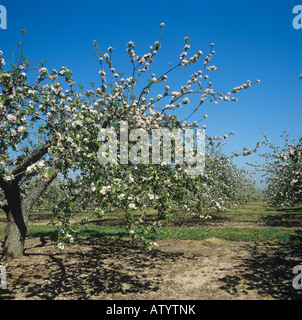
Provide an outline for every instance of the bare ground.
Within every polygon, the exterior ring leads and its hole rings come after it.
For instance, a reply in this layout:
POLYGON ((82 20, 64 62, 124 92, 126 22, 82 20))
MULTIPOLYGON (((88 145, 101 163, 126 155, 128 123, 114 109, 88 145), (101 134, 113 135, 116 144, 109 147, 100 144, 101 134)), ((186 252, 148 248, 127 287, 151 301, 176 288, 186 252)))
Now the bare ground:
MULTIPOLYGON (((302 252, 301 244, 286 244, 255 242, 237 242, 211 238, 199 241, 181 240, 158 240, 159 248, 151 252, 129 239, 121 238, 89 237, 81 237, 62 252, 55 248, 48 238, 28 238, 25 245, 25 255, 20 259, 1 263, 7 268, 7 290, 0 290, 0 300, 79 300, 109 300, 113 299, 126 300, 271 300, 291 300, 302 299, 302 290, 295 290, 292 285, 294 277, 293 266, 302 265, 302 252)), ((301 214, 271 215, 262 216, 228 216, 214 215, 211 221, 197 218, 186 220, 178 216, 172 226, 192 227, 202 226, 221 227, 302 227, 301 214)), ((91 225, 123 225, 122 217, 107 217, 100 220, 90 219, 91 225)), ((53 216, 34 214, 30 216, 30 224, 43 225, 47 224, 53 216)), ((260 207, 251 205, 245 210, 264 210, 260 207)), ((4 216, 0 216, 0 224, 5 222, 4 216)))
POLYGON ((77 299, 92 300, 109 300, 113 299, 128 300, 192 300, 281 300, 302 299, 302 291, 293 289, 292 282, 295 275, 292 272, 294 266, 302 263, 301 244, 283 244, 244 242, 232 242, 216 239, 208 239, 200 241, 168 240, 159 241, 159 249, 153 252, 147 250, 127 239, 117 238, 91 238, 81 237, 63 252, 55 248, 48 239, 42 241, 38 238, 28 238, 24 257, 18 260, 2 263, 7 269, 7 290, 0 290, 0 299, 9 300, 15 299, 22 300, 73 300, 77 299))

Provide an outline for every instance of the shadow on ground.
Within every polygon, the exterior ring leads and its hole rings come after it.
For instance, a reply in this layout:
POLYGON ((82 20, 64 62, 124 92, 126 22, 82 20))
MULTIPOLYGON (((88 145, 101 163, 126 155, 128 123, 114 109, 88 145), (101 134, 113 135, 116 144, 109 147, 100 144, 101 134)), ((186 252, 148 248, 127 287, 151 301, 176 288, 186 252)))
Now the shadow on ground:
POLYGON ((158 291, 162 285, 161 270, 167 261, 173 261, 183 254, 179 253, 165 253, 158 251, 150 252, 129 240, 98 238, 81 238, 76 242, 80 250, 61 253, 48 251, 54 251, 51 245, 48 250, 39 246, 41 252, 37 251, 37 245, 33 248, 28 248, 24 257, 19 261, 17 260, 8 264, 7 268, 8 280, 8 289, 0 291, 0 299, 41 299, 45 300, 62 299, 110 299, 110 295, 125 294, 144 294, 158 291))
POLYGON ((265 226, 270 227, 274 227, 293 228, 302 227, 302 214, 295 213, 291 214, 271 215, 261 217, 261 221, 265 226))
POLYGON ((275 299, 279 300, 302 299, 302 290, 295 290, 292 285, 294 277, 293 268, 297 265, 302 265, 301 242, 288 244, 268 243, 214 241, 207 244, 203 241, 166 241, 164 246, 160 250, 148 251, 140 245, 126 238, 81 237, 63 252, 53 247, 48 239, 31 238, 27 240, 25 254, 23 258, 5 263, 7 271, 7 290, 0 290, 0 300, 17 299, 34 299, 51 300, 55 299, 74 300, 94 300, 127 299, 131 300, 150 299, 172 299, 170 297, 190 299, 252 299, 275 299), (203 284, 214 285, 214 291, 207 292, 203 284))
POLYGON ((224 290, 232 290, 235 295, 238 290, 244 291, 255 290, 264 298, 282 300, 302 300, 302 290, 297 290, 293 288, 293 280, 296 276, 293 272, 294 265, 302 265, 302 260, 301 243, 293 244, 285 244, 281 245, 270 243, 260 244, 247 245, 249 253, 248 257, 241 259, 241 263, 234 267, 236 274, 235 276, 227 276, 221 279, 222 284, 221 289, 224 290))

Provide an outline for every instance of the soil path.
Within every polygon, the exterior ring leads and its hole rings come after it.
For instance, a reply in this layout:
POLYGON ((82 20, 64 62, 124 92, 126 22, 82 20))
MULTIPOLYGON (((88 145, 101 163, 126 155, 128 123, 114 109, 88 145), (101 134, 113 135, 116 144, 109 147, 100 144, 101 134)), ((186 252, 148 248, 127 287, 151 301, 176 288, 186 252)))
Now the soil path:
MULTIPOLYGON (((266 299, 279 300, 302 299, 302 290, 293 289, 293 268, 297 265, 302 265, 302 255, 301 244, 286 244, 255 242, 237 242, 211 238, 199 241, 183 240, 160 240, 158 249, 152 252, 147 250, 140 245, 124 238, 84 237, 77 239, 73 245, 67 247, 63 252, 54 247, 48 238, 30 238, 26 241, 24 258, 2 263, 7 269, 7 290, 0 289, 0 299, 36 300, 57 299, 72 300, 79 299, 92 300, 96 299, 105 300, 116 299, 139 300, 188 300, 262 300, 266 299)), ((271 218, 251 219, 246 216, 236 219, 226 216, 216 217, 211 220, 192 220, 195 227, 198 222, 211 226, 265 226, 269 227, 283 224, 283 226, 301 226, 301 220, 297 214, 271 218)), ((112 218, 93 223, 109 225, 120 224, 120 219, 112 218)), ((47 220, 36 216, 31 217, 31 224, 46 224, 47 220)), ((175 224, 183 225, 184 221, 176 220, 175 224)))
POLYGON ((232 242, 216 239, 210 239, 199 241, 178 241, 164 240, 159 242, 159 249, 154 252, 147 251, 140 246, 127 239, 107 238, 79 238, 74 245, 68 247, 63 253, 53 247, 47 238, 43 243, 37 237, 26 241, 26 255, 21 259, 2 264, 7 267, 7 290, 0 290, 0 299, 66 299, 70 300, 77 299, 93 300, 124 299, 136 300, 145 299, 177 299, 181 300, 192 299, 202 300, 231 299, 247 300, 280 299, 302 299, 302 291, 293 289, 292 283, 294 276, 292 272, 294 267, 302 262, 301 245, 286 245, 262 243, 232 242))

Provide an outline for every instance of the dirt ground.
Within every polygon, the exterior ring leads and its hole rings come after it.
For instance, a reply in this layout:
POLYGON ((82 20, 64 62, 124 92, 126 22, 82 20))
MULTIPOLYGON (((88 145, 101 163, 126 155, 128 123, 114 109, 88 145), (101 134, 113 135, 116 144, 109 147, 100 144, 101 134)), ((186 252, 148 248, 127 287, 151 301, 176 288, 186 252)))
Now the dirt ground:
POLYGON ((172 240, 161 240, 156 251, 149 251, 127 239, 122 238, 82 237, 77 240, 63 252, 55 248, 48 239, 30 238, 26 241, 24 257, 18 260, 2 263, 7 269, 7 290, 0 290, 0 300, 58 300, 109 300, 113 299, 126 300, 248 300, 281 300, 302 299, 302 290, 295 290, 292 285, 294 277, 293 270, 294 266, 302 264, 301 244, 283 244, 244 242, 233 242, 216 239, 209 239, 198 241, 172 240))

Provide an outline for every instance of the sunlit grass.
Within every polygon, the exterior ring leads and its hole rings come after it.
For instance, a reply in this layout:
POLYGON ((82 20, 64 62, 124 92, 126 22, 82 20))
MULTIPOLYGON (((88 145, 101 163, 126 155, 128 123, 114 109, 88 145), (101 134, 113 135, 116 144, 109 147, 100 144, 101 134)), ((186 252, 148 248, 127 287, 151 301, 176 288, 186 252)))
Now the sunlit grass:
MULTIPOLYGON (((201 240, 211 238, 222 239, 232 241, 241 241, 266 242, 271 241, 283 243, 302 241, 301 236, 297 236, 294 228, 274 227, 194 227, 189 228, 183 227, 163 227, 158 229, 158 233, 153 235, 153 238, 158 239, 187 240, 201 240)), ((257 201, 238 207, 231 211, 218 213, 215 215, 227 216, 232 221, 252 221, 256 222, 260 220, 262 216, 282 216, 285 220, 289 215, 302 216, 302 211, 298 207, 295 212, 292 207, 288 210, 268 210, 261 201, 257 201)), ((129 237, 126 231, 122 226, 109 226, 111 225, 102 226, 88 225, 82 229, 79 236, 103 237, 110 236, 129 237)), ((58 231, 59 226, 49 225, 30 225, 28 227, 28 236, 36 237, 42 235, 46 236, 58 231)), ((5 230, 5 224, 0 224, 0 236, 4 238, 5 230)), ((123 216, 122 212, 115 212, 114 214, 104 217, 119 217, 123 216)), ((149 210, 149 217, 155 217, 157 214, 157 210, 149 210)), ((49 215, 51 212, 43 212, 38 215, 49 215)), ((140 211, 135 214, 139 215, 140 211)))
MULTIPOLYGON (((158 234, 152 235, 156 239, 185 240, 201 240, 209 238, 215 238, 233 241, 251 241, 266 242, 271 241, 285 243, 301 241, 302 240, 296 237, 295 229, 291 228, 225 228, 221 227, 217 228, 210 227, 182 228, 171 228, 163 227, 158 230, 158 234)), ((79 235, 82 236, 101 237, 110 236, 129 237, 126 231, 123 227, 107 226, 90 226, 83 228, 79 235)), ((48 236, 57 231, 58 227, 47 225, 42 226, 32 225, 34 226, 29 226, 27 235, 29 236, 35 237, 43 235, 48 236)), ((5 229, 0 226, 0 235, 3 236, 5 229)))

